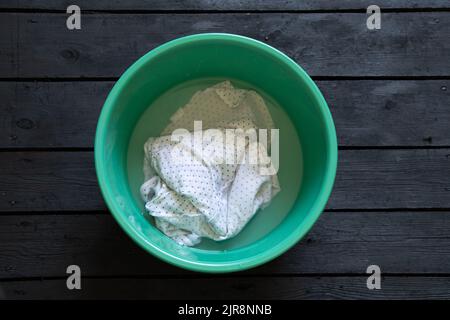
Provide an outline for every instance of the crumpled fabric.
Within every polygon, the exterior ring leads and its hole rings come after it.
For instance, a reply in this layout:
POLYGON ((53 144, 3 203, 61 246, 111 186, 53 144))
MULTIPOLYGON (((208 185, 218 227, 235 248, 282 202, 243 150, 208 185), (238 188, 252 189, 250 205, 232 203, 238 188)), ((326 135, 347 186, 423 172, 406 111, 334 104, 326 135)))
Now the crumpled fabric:
MULTIPOLYGON (((155 218, 155 224, 162 232, 181 245, 194 246, 204 237, 218 241, 230 238, 239 233, 259 209, 265 207, 280 190, 277 174, 261 174, 262 169, 273 166, 270 162, 248 162, 250 154, 256 155, 261 159, 268 159, 268 151, 262 143, 250 139, 244 133, 249 129, 274 129, 274 124, 263 99, 254 91, 234 88, 228 80, 206 89, 196 92, 187 104, 176 112, 160 137, 150 137, 144 145, 144 164, 143 168, 145 180, 140 189, 148 213, 155 218), (207 135, 213 128, 228 139, 217 139, 207 135), (175 140, 173 133, 181 128, 186 130, 175 140), (196 121, 201 121, 201 130, 193 130, 198 128, 196 121), (243 148, 235 148, 240 143, 243 148), (200 133, 203 138, 198 138, 200 133)), ((266 144, 270 149, 270 136, 266 144)))

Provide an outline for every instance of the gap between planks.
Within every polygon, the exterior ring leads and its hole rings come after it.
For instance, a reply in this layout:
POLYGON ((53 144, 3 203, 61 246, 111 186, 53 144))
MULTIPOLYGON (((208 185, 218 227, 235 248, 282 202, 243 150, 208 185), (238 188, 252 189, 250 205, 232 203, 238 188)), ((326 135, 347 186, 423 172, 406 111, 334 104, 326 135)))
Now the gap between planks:
MULTIPOLYGON (((309 10, 305 9, 260 9, 262 10, 254 9, 233 10, 227 9, 223 10, 217 9, 188 9, 190 10, 176 9, 171 10, 165 9, 156 10, 142 9, 119 9, 115 10, 99 9, 85 9, 81 8, 83 14, 217 14, 232 14, 243 13, 272 14, 276 13, 299 14, 325 14, 336 13, 340 14, 351 13, 367 14, 367 8, 343 9, 313 9, 309 10)), ((437 7, 409 8, 381 8, 381 13, 418 13, 441 12, 450 12, 450 7, 437 7)), ((21 8, 0 8, 0 13, 34 13, 67 14, 66 10, 57 9, 21 8)))

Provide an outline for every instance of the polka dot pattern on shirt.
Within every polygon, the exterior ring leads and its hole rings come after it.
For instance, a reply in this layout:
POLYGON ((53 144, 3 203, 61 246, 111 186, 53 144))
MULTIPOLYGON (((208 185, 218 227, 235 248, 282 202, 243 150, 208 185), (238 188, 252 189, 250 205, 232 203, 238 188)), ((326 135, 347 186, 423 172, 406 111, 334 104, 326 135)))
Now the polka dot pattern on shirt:
POLYGON ((140 190, 146 209, 155 219, 156 226, 168 236, 179 244, 192 246, 200 242, 203 236, 215 240, 225 240, 238 234, 260 207, 265 207, 280 189, 277 175, 260 175, 261 164, 240 163, 238 160, 228 164, 224 159, 245 159, 245 154, 252 148, 259 154, 267 154, 267 150, 257 142, 252 142, 243 134, 246 130, 259 128, 270 129, 275 128, 272 119, 263 99, 256 92, 240 89, 235 89, 228 80, 194 94, 190 101, 173 115, 169 124, 163 131, 161 137, 150 137, 144 145, 144 171, 145 181, 140 190), (202 120, 202 132, 203 138, 199 144, 195 143, 194 121, 202 120), (230 141, 220 141, 212 137, 208 138, 208 129, 218 130, 225 136, 231 137, 230 141), (179 128, 186 128, 188 132, 181 141, 173 141, 170 133, 179 128), (244 149, 235 149, 235 144, 238 139, 245 145, 244 149), (229 131, 226 129, 243 129, 229 131))

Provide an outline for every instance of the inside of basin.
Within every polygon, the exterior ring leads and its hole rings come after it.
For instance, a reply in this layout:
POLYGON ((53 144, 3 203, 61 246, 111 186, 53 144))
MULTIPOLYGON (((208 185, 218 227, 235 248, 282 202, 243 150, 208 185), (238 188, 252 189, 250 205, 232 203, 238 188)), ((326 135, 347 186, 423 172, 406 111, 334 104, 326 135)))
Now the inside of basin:
POLYGON ((213 77, 205 77, 184 82, 169 89, 152 102, 144 111, 139 118, 129 140, 127 156, 127 170, 129 189, 136 206, 140 212, 146 219, 148 223, 154 225, 154 221, 146 211, 144 207, 144 203, 139 193, 139 189, 144 181, 143 166, 144 151, 143 146, 148 137, 157 137, 170 121, 170 117, 175 113, 177 109, 183 106, 188 102, 195 92, 205 89, 224 80, 230 80, 234 87, 255 91, 262 96, 272 116, 276 127, 279 131, 279 143, 280 161, 278 174, 281 190, 267 207, 258 211, 252 219, 236 237, 222 241, 215 241, 205 238, 195 248, 206 250, 219 250, 224 251, 239 248, 251 244, 265 236, 280 224, 292 208, 297 198, 301 186, 303 165, 301 145, 294 125, 285 111, 273 98, 261 89, 249 83, 236 79, 213 77))

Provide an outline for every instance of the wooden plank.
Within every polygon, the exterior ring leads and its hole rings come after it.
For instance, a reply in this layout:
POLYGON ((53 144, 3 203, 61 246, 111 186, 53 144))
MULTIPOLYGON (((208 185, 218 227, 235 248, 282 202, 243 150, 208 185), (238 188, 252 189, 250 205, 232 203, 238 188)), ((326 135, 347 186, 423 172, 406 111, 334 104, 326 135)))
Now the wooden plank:
POLYGON ((0 132, 4 133, 0 137, 0 147, 25 147, 29 148, 38 147, 67 147, 92 148, 94 143, 95 129, 100 111, 106 97, 112 87, 113 82, 89 82, 0 82, 0 94, 4 99, 0 106, 1 119, 0 124, 0 132))
MULTIPOLYGON (((326 10, 365 9, 373 3, 371 1, 351 0, 340 1, 324 0, 309 1, 287 0, 283 1, 263 0, 242 1, 238 0, 200 0, 194 1, 172 0, 134 0, 122 1, 118 0, 108 1, 98 1, 78 0, 77 4, 83 10, 166 10, 170 11, 181 10, 262 10, 326 10)), ((0 8, 29 9, 39 9, 64 10, 70 5, 74 3, 69 0, 37 0, 33 1, 21 0, 3 0, 0 6, 0 8)), ((419 1, 419 0, 410 1, 406 0, 378 0, 377 5, 384 9, 393 8, 449 8, 448 2, 436 0, 419 1)))
MULTIPOLYGON (((392 274, 412 273, 417 274, 448 274, 450 269, 450 240, 448 236, 450 229, 450 211, 439 212, 325 212, 303 240, 277 259, 263 266, 239 274, 254 275, 364 274, 368 266, 372 264, 379 265, 383 273, 392 274)), ((193 273, 168 265, 142 250, 129 239, 109 214, 60 215, 37 215, 23 214, 17 215, 0 216, 0 279, 31 277, 65 277, 67 265, 75 264, 80 266, 84 276, 156 276, 193 275, 193 273)))
POLYGON ((0 158, 0 207, 0 211, 17 211, 26 210, 30 211, 75 210, 84 210, 88 207, 92 210, 105 209, 97 182, 94 166, 94 157, 92 152, 71 152, 57 153, 35 152, 2 152, 0 158))
MULTIPOLYGON (((332 209, 353 209, 418 208, 450 208, 450 149, 445 149, 419 150, 342 150, 339 154, 339 166, 335 186, 327 208, 332 209)), ((92 152, 2 152, 0 159, 0 211, 6 212, 23 211, 38 212, 68 210, 101 210, 105 208, 97 183, 92 152)))
POLYGON ((434 12, 414 13, 387 13, 383 15, 382 30, 373 31, 366 29, 366 13, 316 13, 312 14, 278 13, 271 14, 257 13, 246 14, 242 13, 228 14, 214 13, 201 15, 193 14, 90 14, 82 16, 82 30, 69 31, 65 26, 67 15, 60 13, 0 13, 0 77, 117 77, 135 60, 151 49, 167 41, 184 35, 207 32, 225 32, 241 34, 265 41, 288 54, 314 76, 450 76, 450 61, 447 57, 450 49, 450 12, 434 12))
POLYGON ((316 81, 328 103, 334 119, 340 146, 450 146, 450 96, 447 88, 450 88, 450 81, 445 80, 427 81, 316 81))
POLYGON ((306 299, 411 299, 450 299, 450 277, 382 277, 382 290, 371 290, 367 289, 365 276, 355 277, 343 277, 290 277, 276 278, 272 277, 240 278, 235 277, 204 279, 97 279, 99 278, 82 280, 82 290, 68 290, 65 283, 66 279, 0 282, 0 288, 5 299, 157 299, 177 299, 181 300, 202 299, 208 300, 237 299, 277 299, 283 300, 306 299))
MULTIPOLYGON (((340 146, 450 146, 450 88, 450 80, 393 81, 389 80, 329 81, 318 80, 317 83, 328 102, 334 118, 340 146)), ((45 148, 58 147, 93 148, 96 123, 101 108, 114 82, 91 81, 81 82, 67 82, 0 82, 0 96, 4 97, 0 110, 2 117, 0 124, 0 148, 45 148)))
POLYGON ((328 205, 330 209, 349 208, 428 208, 450 207, 450 181, 443 177, 450 177, 450 154, 448 148, 439 150, 395 150, 385 151, 375 150, 353 151, 340 151, 339 156, 339 162, 336 183, 328 205))

